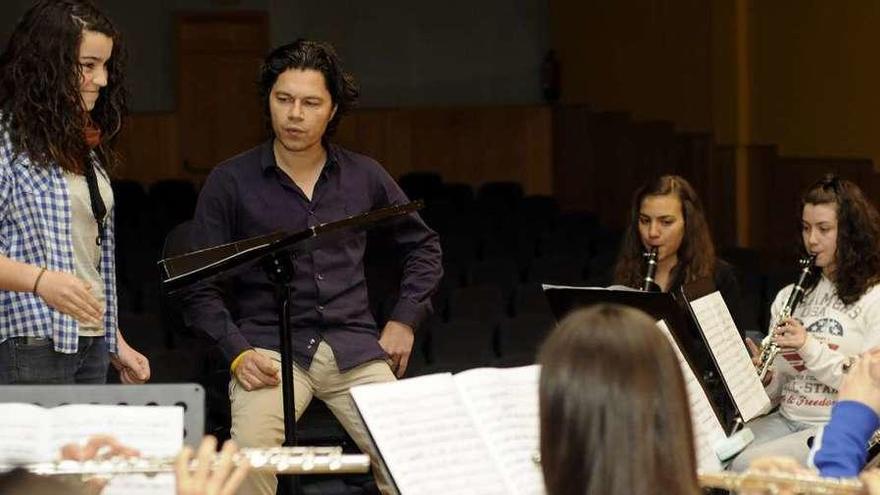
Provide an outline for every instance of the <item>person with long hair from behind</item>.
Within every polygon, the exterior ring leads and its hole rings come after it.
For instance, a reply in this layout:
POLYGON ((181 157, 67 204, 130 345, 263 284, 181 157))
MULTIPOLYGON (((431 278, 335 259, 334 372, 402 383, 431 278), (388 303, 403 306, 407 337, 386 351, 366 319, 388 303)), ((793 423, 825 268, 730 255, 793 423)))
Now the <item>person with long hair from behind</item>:
MULTIPOLYGON (((793 283, 779 291, 771 307, 771 337, 781 349, 765 379, 765 387, 769 396, 780 404, 778 410, 748 423, 756 439, 732 462, 731 469, 742 472, 756 457, 785 454, 804 464, 809 456, 808 439, 814 436, 818 427, 828 422, 850 359, 880 344, 880 229, 880 214, 853 182, 829 175, 810 186, 800 199, 800 255, 816 255, 812 277, 807 280, 804 297, 791 316, 778 323, 778 317, 793 288, 793 283)), ((754 343, 747 341, 753 356, 761 352, 754 343)))
POLYGON ((105 383, 109 361, 118 369, 123 383, 138 383, 149 379, 149 361, 127 344, 118 329, 115 279, 113 199, 108 173, 118 161, 112 150, 126 112, 121 38, 111 21, 88 0, 40 0, 22 16, 0 57, 0 383, 105 383))
POLYGON ((643 495, 663 493, 682 495, 700 494, 696 477, 696 464, 691 422, 684 381, 678 360, 667 339, 648 315, 636 309, 617 305, 603 304, 573 312, 561 321, 542 346, 538 359, 542 366, 539 389, 540 413, 540 457, 547 493, 551 495, 643 495))
POLYGON ((634 288, 642 288, 646 272, 645 255, 653 249, 657 248, 657 264, 654 281, 662 292, 671 292, 688 283, 701 279, 711 279, 722 295, 731 312, 741 334, 748 330, 757 329, 757 324, 747 317, 741 302, 739 286, 732 266, 717 257, 715 247, 702 203, 693 186, 683 177, 676 175, 664 175, 648 182, 635 191, 629 217, 629 224, 624 234, 614 271, 614 283, 634 288))

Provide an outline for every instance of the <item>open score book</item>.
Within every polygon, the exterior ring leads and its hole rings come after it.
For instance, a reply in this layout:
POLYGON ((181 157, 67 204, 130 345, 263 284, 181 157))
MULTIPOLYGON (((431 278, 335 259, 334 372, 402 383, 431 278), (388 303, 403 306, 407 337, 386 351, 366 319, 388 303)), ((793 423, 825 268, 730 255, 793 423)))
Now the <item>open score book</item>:
POLYGON ((544 493, 541 469, 535 458, 539 450, 538 395, 539 366, 535 365, 517 368, 478 368, 456 374, 440 373, 392 382, 352 387, 351 394, 401 494, 426 495, 460 493, 507 495, 511 494, 538 495, 544 493))

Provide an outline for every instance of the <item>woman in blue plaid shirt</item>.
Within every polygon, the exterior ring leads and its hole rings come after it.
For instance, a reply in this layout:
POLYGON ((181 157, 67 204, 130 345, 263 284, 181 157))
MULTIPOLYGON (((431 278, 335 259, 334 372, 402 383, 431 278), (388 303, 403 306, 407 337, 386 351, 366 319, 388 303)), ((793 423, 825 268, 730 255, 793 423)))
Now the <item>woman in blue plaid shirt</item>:
POLYGON ((23 15, 0 57, 0 383, 104 383, 109 361, 119 370, 123 383, 145 382, 150 376, 148 360, 125 343, 117 327, 112 191, 106 170, 116 164, 112 149, 126 111, 120 39, 110 20, 87 0, 40 0, 23 15))

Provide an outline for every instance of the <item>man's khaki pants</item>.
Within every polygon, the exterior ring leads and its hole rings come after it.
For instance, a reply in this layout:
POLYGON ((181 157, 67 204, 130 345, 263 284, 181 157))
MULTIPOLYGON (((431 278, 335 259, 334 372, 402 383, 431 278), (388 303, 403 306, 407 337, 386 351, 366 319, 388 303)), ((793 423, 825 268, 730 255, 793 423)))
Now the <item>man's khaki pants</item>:
MULTIPOLYGON (((396 493, 371 441, 349 394, 350 387, 363 384, 392 381, 396 379, 387 362, 380 360, 370 361, 340 374, 332 349, 322 340, 315 354, 309 370, 305 373, 299 366, 294 365, 294 387, 295 413, 297 421, 314 396, 323 401, 363 452, 370 456, 377 485, 383 495, 396 493)), ((229 387, 232 417, 231 435, 240 447, 256 447, 267 448, 283 445, 284 435, 282 389, 281 385, 246 392, 233 376, 229 387)), ((243 494, 275 495, 277 480, 273 474, 254 473, 250 474, 239 490, 243 494)), ((280 363, 280 353, 258 347, 257 351, 280 363)))

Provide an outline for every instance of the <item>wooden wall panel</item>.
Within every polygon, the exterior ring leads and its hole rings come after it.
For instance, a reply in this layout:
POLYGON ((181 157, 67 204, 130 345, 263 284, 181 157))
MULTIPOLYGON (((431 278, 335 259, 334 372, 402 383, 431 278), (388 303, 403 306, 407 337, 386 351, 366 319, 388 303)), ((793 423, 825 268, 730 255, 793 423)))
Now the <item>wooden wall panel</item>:
POLYGON ((598 154, 600 145, 591 137, 595 135, 593 116, 590 108, 584 105, 566 105, 557 107, 554 111, 554 180, 556 196, 562 208, 596 212, 601 201, 593 187, 600 179, 598 154))
MULTIPOLYGON (((492 107, 358 110, 344 119, 336 140, 353 149, 378 159, 395 178, 412 171, 438 172, 448 182, 463 182, 476 187, 488 181, 514 181, 522 183, 527 194, 549 194, 555 196, 563 209, 593 211, 604 226, 623 228, 632 192, 649 177, 661 173, 678 173, 688 178, 702 197, 717 246, 726 247, 736 245, 734 149, 730 146, 715 146, 710 134, 678 133, 671 137, 667 124, 633 122, 626 113, 593 113, 587 106, 525 107, 492 107)), ((797 201, 803 189, 828 170, 855 181, 876 204, 880 196, 880 176, 866 159, 779 156, 776 146, 751 145, 746 150, 749 165, 747 190, 751 207, 748 224, 750 245, 771 257, 790 263, 796 237, 797 201)), ((205 174, 184 170, 179 143, 179 123, 174 113, 133 114, 123 130, 119 149, 124 163, 116 176, 149 184, 163 178, 179 178, 202 182, 205 174)))
POLYGON ((440 173, 446 182, 462 182, 476 186, 489 181, 514 181, 522 183, 527 194, 553 194, 552 152, 552 114, 549 108, 540 106, 512 106, 506 107, 428 108, 384 110, 378 109, 360 110, 343 119, 335 139, 342 144, 379 160, 393 176, 397 177, 411 171, 434 171, 440 173))
MULTIPOLYGON (((395 177, 414 171, 436 171, 448 182, 462 182, 476 186, 489 181, 514 181, 522 183, 527 194, 552 194, 554 180, 552 168, 553 142, 552 114, 549 108, 537 106, 491 107, 418 109, 368 109, 355 111, 343 119, 335 140, 356 151, 375 158, 395 177)), ((181 178, 202 181, 207 173, 184 168, 179 140, 179 123, 175 113, 161 114, 136 114, 131 116, 121 138, 120 149, 126 165, 120 172, 120 177, 150 183, 162 178, 181 178)))

